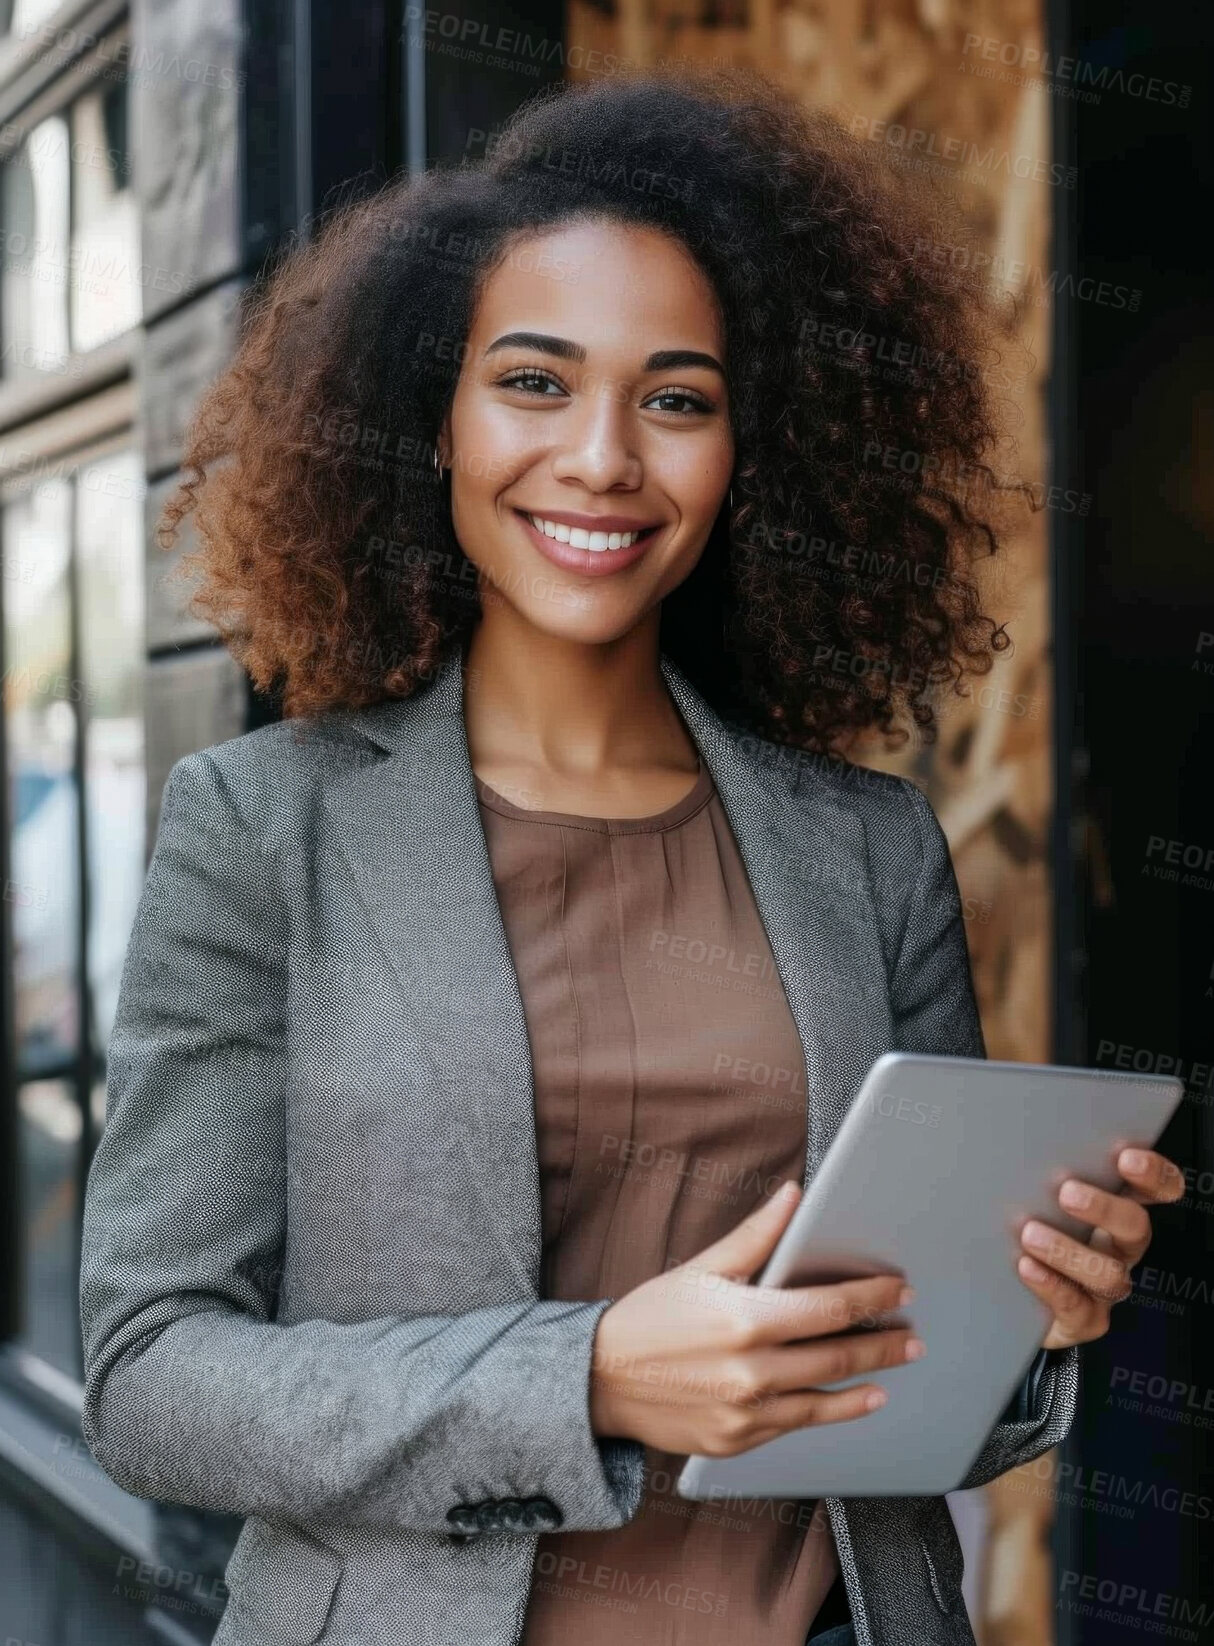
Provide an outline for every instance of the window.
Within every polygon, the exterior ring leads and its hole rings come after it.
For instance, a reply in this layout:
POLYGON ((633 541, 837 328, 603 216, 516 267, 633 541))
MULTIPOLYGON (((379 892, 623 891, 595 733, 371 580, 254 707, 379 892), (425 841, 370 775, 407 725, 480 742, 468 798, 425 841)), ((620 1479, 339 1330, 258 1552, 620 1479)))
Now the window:
POLYGON ((139 324, 142 314, 138 216, 131 181, 126 80, 100 79, 59 112, 39 121, 5 162, 0 177, 0 325, 3 378, 18 381, 64 372, 71 355, 88 351, 139 324))
POLYGON ((9 482, 0 494, 0 556, 3 564, 4 758, 9 820, 5 890, 10 906, 13 1036, 5 1072, 8 1100, 16 1102, 18 1120, 23 1346, 71 1376, 81 1375, 77 1304, 80 1191, 86 1161, 104 1118, 104 1055, 112 1024, 122 963, 145 866, 145 772, 142 697, 144 647, 142 462, 126 445, 87 453, 49 473, 9 482))
POLYGON ((64 0, 0 0, 0 31, 20 36, 30 33, 61 9, 64 0))

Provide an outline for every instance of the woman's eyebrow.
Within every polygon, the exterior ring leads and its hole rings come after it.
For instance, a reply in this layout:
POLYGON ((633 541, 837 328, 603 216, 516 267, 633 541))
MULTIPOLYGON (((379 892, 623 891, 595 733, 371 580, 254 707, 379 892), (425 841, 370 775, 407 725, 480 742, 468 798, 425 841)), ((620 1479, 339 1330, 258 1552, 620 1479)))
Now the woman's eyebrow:
MULTIPOLYGON (((512 347, 527 348, 579 363, 586 360, 586 351, 584 347, 570 340, 554 336, 525 331, 516 331, 501 335, 484 350, 486 357, 495 352, 512 347)), ((643 372, 648 373, 683 367, 702 367, 713 370, 725 377, 724 367, 713 355, 699 351, 684 349, 657 350, 644 361, 643 372)))

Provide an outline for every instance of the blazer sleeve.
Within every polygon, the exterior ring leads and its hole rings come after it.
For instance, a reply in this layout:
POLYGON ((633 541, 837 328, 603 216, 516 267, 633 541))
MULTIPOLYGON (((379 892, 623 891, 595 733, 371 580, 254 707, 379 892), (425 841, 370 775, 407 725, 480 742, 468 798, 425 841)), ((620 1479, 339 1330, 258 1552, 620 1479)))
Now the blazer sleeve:
MULTIPOLYGON (((912 781, 903 779, 911 813, 908 823, 918 847, 918 872, 892 972, 891 991, 895 1021, 895 1049, 973 1057, 987 1056, 973 985, 959 892, 944 833, 924 793, 912 781)), ((1043 1453, 1064 1439, 1075 1416, 1079 1389, 1079 1349, 1039 1350, 1023 1381, 958 1489, 974 1488, 1043 1453)))
POLYGON ((595 1436, 588 1423, 588 1381, 596 1326, 609 1302, 513 1301, 456 1315, 277 1324, 274 1317, 285 1242, 288 1192, 284 1110, 287 1019, 286 914, 275 852, 244 823, 214 759, 205 751, 178 760, 166 784, 158 832, 127 949, 108 1057, 107 1125, 90 1166, 84 1207, 80 1297, 85 1373, 82 1431, 100 1465, 119 1485, 140 1496, 239 1514, 452 1534, 448 1510, 490 1499, 548 1498, 568 1530, 615 1528, 636 1514, 643 1484, 640 1446, 595 1436))

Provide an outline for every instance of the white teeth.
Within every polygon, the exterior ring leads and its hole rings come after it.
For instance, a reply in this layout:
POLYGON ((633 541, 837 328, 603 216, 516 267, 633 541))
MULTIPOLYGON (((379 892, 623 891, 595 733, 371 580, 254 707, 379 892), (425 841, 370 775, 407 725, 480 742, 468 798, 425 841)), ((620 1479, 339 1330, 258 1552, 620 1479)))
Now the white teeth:
POLYGON ((580 528, 575 528, 528 514, 528 519, 537 530, 558 541, 568 543, 572 546, 596 552, 629 547, 638 539, 640 532, 612 532, 590 531, 580 528))

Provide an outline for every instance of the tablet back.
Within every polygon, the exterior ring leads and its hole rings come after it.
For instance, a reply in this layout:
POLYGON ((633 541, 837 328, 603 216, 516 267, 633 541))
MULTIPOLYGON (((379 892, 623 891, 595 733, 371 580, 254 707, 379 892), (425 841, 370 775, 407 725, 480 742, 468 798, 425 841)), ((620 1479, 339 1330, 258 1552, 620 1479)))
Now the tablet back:
POLYGON ((802 1428, 731 1458, 690 1458, 678 1482, 680 1494, 697 1499, 731 1494, 768 1497, 935 1495, 957 1488, 1032 1362, 1048 1325, 1048 1309, 1027 1290, 1016 1271, 1019 1225, 1031 1215, 1086 1241, 1093 1231, 1057 1206, 1057 1187, 1070 1174, 1112 1190, 1124 1187, 1114 1160, 1127 1143, 1154 1145, 1184 1092, 1175 1078, 894 1052, 876 1060, 760 1279, 770 1285, 814 1284, 894 1269, 903 1271, 917 1294, 909 1308, 884 1320, 908 1320, 927 1344, 924 1360, 851 1377, 823 1387, 871 1381, 888 1389, 886 1406, 852 1421, 802 1428))

